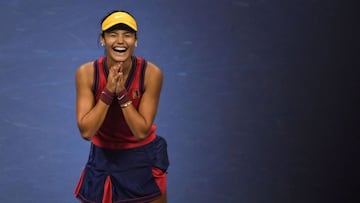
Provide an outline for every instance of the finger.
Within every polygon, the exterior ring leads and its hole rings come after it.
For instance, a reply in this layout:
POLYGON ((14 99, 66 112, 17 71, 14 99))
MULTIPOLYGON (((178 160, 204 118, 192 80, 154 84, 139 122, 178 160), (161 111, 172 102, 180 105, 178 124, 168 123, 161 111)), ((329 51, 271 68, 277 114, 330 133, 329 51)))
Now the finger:
POLYGON ((118 64, 119 66, 119 70, 117 71, 122 72, 123 70, 123 62, 119 62, 118 64))
POLYGON ((111 75, 112 79, 113 78, 117 77, 117 72, 118 74, 117 68, 114 66, 112 66, 110 70, 110 74, 108 75, 111 75))
POLYGON ((118 72, 119 68, 118 64, 115 64, 111 67, 112 73, 116 74, 118 72))

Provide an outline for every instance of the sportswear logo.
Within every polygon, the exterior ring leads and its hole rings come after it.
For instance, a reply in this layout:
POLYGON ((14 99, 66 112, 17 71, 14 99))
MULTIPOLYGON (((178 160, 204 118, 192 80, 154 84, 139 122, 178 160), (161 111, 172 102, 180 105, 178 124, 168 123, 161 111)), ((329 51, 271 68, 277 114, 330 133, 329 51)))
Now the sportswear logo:
POLYGON ((140 94, 138 89, 134 89, 132 92, 132 99, 136 99, 140 98, 140 94))

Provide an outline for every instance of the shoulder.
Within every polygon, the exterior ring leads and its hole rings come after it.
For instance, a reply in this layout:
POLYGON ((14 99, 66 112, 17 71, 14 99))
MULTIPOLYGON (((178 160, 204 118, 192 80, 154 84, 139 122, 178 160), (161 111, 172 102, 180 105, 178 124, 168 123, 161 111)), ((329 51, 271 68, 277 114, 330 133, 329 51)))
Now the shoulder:
POLYGON ((155 64, 148 60, 140 56, 135 56, 136 59, 140 61, 144 61, 146 64, 146 72, 155 72, 155 74, 161 74, 162 72, 160 68, 155 64))
POLYGON ((162 72, 161 68, 156 65, 150 61, 147 61, 146 72, 145 71, 146 76, 150 75, 155 76, 161 76, 162 78, 162 72))
POLYGON ((94 62, 92 61, 88 61, 90 62, 87 62, 81 65, 77 68, 76 74, 82 74, 88 72, 93 71, 93 66, 94 62))
POLYGON ((76 79, 86 83, 88 84, 92 84, 92 79, 94 74, 94 70, 93 66, 94 62, 93 61, 89 61, 89 62, 83 64, 78 67, 76 71, 76 79))
POLYGON ((145 78, 144 82, 145 88, 146 90, 146 86, 150 85, 148 84, 153 84, 153 85, 157 84, 161 86, 163 78, 163 74, 161 68, 156 65, 153 63, 149 61, 147 61, 147 64, 145 72, 145 78))

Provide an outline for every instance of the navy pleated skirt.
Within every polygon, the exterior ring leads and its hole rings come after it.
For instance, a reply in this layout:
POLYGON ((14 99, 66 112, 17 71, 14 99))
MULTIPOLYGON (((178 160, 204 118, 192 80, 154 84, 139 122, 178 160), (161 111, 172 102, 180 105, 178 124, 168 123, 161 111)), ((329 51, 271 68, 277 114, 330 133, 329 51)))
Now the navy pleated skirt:
POLYGON ((148 202, 157 198, 165 192, 166 184, 166 172, 169 165, 167 150, 167 143, 163 137, 157 136, 154 141, 146 145, 137 148, 120 150, 107 149, 98 147, 92 144, 87 164, 83 171, 75 191, 75 196, 84 203, 133 203, 148 202))

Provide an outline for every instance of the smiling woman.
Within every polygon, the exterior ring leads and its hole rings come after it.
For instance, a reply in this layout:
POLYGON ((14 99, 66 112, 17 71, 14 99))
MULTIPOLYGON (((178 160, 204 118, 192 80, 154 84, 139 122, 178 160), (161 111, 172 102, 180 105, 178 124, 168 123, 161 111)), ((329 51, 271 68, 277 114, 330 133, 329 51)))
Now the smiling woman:
POLYGON ((108 55, 110 54, 114 58, 119 57, 116 61, 125 61, 125 59, 129 58, 129 53, 132 54, 134 49, 137 44, 137 25, 135 20, 129 13, 125 12, 114 12, 103 18, 101 39, 101 45, 104 46, 108 55))
POLYGON ((153 123, 155 118, 158 106, 162 84, 162 71, 154 64, 133 54, 137 41, 137 25, 135 19, 126 11, 113 11, 102 20, 100 40, 106 54, 94 61, 88 62, 79 67, 76 74, 76 111, 78 128, 82 137, 86 140, 92 141, 89 159, 77 185, 74 195, 83 202, 109 203, 114 202, 167 202, 166 195, 166 172, 169 165, 167 153, 167 145, 165 139, 155 134, 156 127, 153 123))

